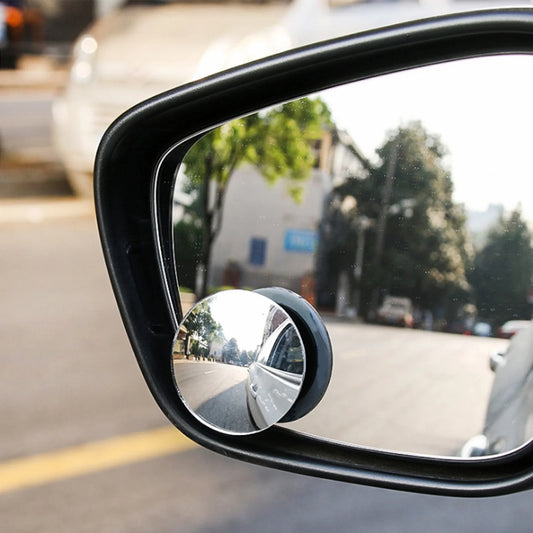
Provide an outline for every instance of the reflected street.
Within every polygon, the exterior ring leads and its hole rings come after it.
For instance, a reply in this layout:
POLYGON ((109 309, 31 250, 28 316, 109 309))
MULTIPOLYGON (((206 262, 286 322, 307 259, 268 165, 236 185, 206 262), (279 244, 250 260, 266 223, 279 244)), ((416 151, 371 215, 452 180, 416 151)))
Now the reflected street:
POLYGON ((257 428, 250 416, 246 401, 246 383, 248 375, 247 368, 233 365, 199 361, 194 363, 178 360, 174 362, 175 371, 180 374, 180 391, 187 400, 190 408, 205 420, 217 420, 219 425, 223 427, 230 427, 237 431, 246 432, 255 431, 257 428), (175 370, 178 365, 179 370, 175 370))
POLYGON ((333 375, 327 392, 319 406, 305 418, 291 425, 298 429, 337 440, 385 449, 433 455, 456 456, 467 439, 482 431, 490 391, 494 376, 489 367, 489 356, 493 351, 504 350, 508 344, 506 340, 351 323, 326 318, 326 326, 332 339, 334 358, 333 375))
POLYGON ((232 434, 248 434, 266 429, 284 418, 297 399, 302 383, 305 366, 305 349, 296 327, 286 312, 270 298, 250 291, 236 290, 220 292, 198 302, 184 318, 175 337, 173 352, 173 375, 175 385, 184 402, 195 416, 213 428, 232 434), (198 368, 199 362, 209 362, 202 367, 198 368))

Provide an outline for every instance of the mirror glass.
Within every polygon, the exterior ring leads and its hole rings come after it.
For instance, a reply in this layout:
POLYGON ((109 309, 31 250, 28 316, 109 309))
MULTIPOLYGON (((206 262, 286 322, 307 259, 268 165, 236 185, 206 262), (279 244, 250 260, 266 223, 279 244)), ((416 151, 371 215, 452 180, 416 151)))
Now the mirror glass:
POLYGON ((180 324, 174 345, 173 356, 173 375, 178 392, 192 413, 209 426, 230 434, 251 434, 265 429, 280 421, 295 403, 302 386, 305 368, 305 350, 300 336, 291 318, 281 307, 268 298, 250 291, 228 290, 208 297, 195 304, 180 324))
POLYGON ((531 56, 508 56, 478 58, 420 68, 336 87, 229 122, 207 134, 193 146, 176 172, 173 216, 177 278, 185 297, 193 301, 222 288, 286 287, 302 295, 315 306, 323 318, 332 340, 334 369, 329 389, 316 410, 288 427, 351 444, 412 453, 454 457, 502 453, 521 446, 533 437, 533 336, 531 332, 533 254, 531 244, 533 213, 531 166, 533 69, 531 56), (499 364, 490 366, 496 352, 504 355, 499 364))

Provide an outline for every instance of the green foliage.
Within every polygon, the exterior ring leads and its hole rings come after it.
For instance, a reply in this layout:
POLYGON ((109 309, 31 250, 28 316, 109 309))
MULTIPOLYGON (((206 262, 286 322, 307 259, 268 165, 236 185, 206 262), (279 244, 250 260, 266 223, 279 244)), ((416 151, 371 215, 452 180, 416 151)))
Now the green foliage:
POLYGON ((196 266, 201 261, 202 247, 202 228, 200 224, 193 222, 189 217, 189 220, 181 220, 174 224, 174 245, 180 252, 176 257, 176 267, 179 274, 180 291, 193 291, 195 286, 196 266))
MULTIPOLYGON (((319 99, 302 98, 265 111, 229 122, 213 130, 200 139, 188 153, 184 159, 186 175, 197 185, 202 185, 210 180, 216 183, 217 194, 224 194, 234 170, 244 163, 249 163, 257 167, 268 182, 273 183, 282 178, 291 182, 297 182, 307 179, 315 161, 315 157, 310 142, 321 138, 324 128, 331 123, 330 113, 324 102, 319 99)), ((293 188, 295 183, 289 183, 293 188)))
MULTIPOLYGON (((195 202, 189 211, 193 216, 189 223, 195 232, 199 225, 202 229, 201 237, 195 234, 196 243, 201 242, 201 252, 194 248, 189 255, 196 262, 206 266, 200 298, 207 293, 206 282, 212 246, 222 227, 225 196, 233 173, 241 165, 247 163, 256 167, 268 183, 273 184, 281 179, 285 180, 291 197, 297 202, 301 200, 302 184, 309 177, 316 159, 311 143, 322 137, 324 128, 331 124, 330 111, 321 99, 302 98, 265 111, 229 122, 213 130, 200 139, 186 155, 183 162, 188 182, 187 188, 192 194, 195 202)), ((177 229, 182 242, 187 242, 182 233, 182 229, 177 229)), ((188 253, 180 246, 180 255, 188 253)))
POLYGON ((531 279, 533 272, 533 262, 532 235, 521 215, 520 209, 516 209, 506 218, 502 218, 497 225, 489 234, 486 245, 476 256, 474 267, 471 276, 471 282, 475 289, 477 307, 480 315, 498 325, 510 319, 527 319, 531 318, 530 306, 527 302, 527 296, 531 283, 531 279))
POLYGON ((194 311, 188 317, 186 323, 188 331, 193 332, 192 341, 192 350, 195 355, 206 357, 209 355, 209 347, 214 339, 222 335, 222 328, 220 324, 212 318, 210 307, 208 302, 203 302, 198 305, 194 311))
MULTIPOLYGON (((465 274, 472 257, 472 252, 465 229, 465 213, 461 206, 455 205, 452 199, 453 186, 449 171, 443 166, 442 159, 446 152, 438 138, 427 133, 420 123, 413 123, 405 128, 400 128, 378 152, 384 163, 376 169, 372 177, 374 191, 383 189, 386 169, 393 145, 397 144, 399 148, 389 206, 401 205, 406 199, 412 202, 413 208, 408 212, 404 210, 395 215, 391 212, 388 217, 382 263, 377 270, 378 283, 390 293, 409 296, 423 307, 450 306, 450 302, 456 302, 455 307, 468 301, 469 286, 465 274)), ((376 211, 376 204, 369 204, 370 209, 376 211)), ((447 309, 448 313, 453 313, 457 309, 447 309)))

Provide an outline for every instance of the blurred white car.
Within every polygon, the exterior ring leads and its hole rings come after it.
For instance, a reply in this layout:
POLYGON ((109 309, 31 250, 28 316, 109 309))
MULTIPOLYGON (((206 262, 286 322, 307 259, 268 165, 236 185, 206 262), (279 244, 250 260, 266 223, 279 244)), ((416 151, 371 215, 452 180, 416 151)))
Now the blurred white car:
POLYGON ((533 324, 532 320, 511 320, 506 322, 498 329, 497 336, 501 338, 509 339, 522 330, 531 328, 533 324))
POLYGON ((524 2, 393 0, 300 0, 265 3, 270 0, 228 0, 215 3, 179 3, 168 0, 168 5, 126 7, 99 21, 82 35, 75 44, 70 81, 64 93, 54 106, 54 141, 59 156, 65 166, 69 180, 75 192, 84 195, 92 194, 92 171, 97 146, 105 130, 118 115, 141 100, 211 73, 294 47, 337 36, 404 21, 456 11, 465 11, 498 5, 532 3, 524 2))
MULTIPOLYGON (((226 2, 214 4, 173 4, 154 6, 134 6, 123 8, 100 20, 79 37, 74 46, 70 79, 64 94, 54 103, 54 143, 59 156, 65 166, 70 183, 76 193, 83 195, 92 195, 92 172, 97 146, 103 134, 112 121, 131 106, 145 99, 223 68, 229 61, 229 50, 248 35, 264 28, 272 28, 270 40, 280 48, 289 48, 291 44, 278 42, 283 38, 276 34, 276 23, 287 10, 287 5, 243 4, 226 2)), ((251 55, 269 55, 272 50, 259 50, 255 43, 250 40, 251 55)), ((241 62, 235 56, 234 63, 241 62)))
POLYGON ((386 296, 381 307, 378 309, 377 316, 378 322, 383 324, 394 325, 405 327, 413 327, 413 305, 411 299, 404 297, 386 296))

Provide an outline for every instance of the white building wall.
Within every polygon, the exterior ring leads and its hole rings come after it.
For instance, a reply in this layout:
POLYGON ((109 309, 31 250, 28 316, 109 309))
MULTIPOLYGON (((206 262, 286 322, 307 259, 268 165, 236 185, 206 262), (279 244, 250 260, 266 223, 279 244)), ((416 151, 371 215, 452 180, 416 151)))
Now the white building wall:
POLYGON ((302 184, 304 189, 303 200, 299 205, 292 199, 287 190, 288 182, 282 179, 270 186, 253 166, 245 166, 235 172, 230 182, 226 197, 222 230, 214 244, 211 267, 211 285, 221 285, 223 281, 223 271, 230 261, 237 263, 241 273, 241 286, 255 287, 269 285, 277 285, 298 290, 301 277, 314 270, 314 253, 308 250, 294 251, 288 250, 285 242, 287 231, 298 230, 316 233, 322 213, 324 194, 323 175, 321 171, 314 169, 310 178, 302 184), (251 238, 265 239, 266 243, 265 265, 257 266, 250 263, 251 238))

